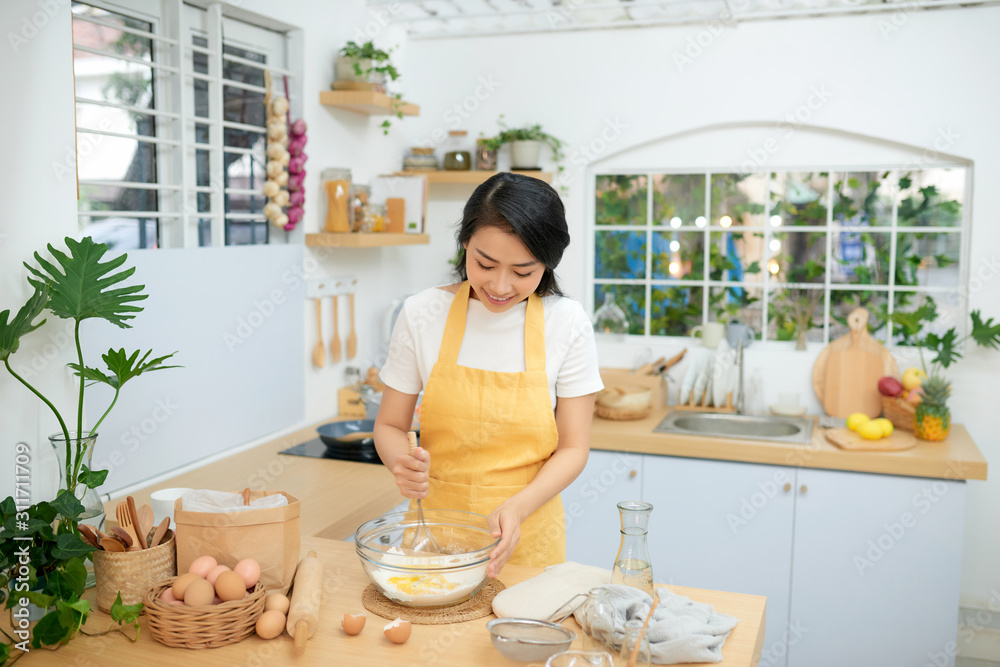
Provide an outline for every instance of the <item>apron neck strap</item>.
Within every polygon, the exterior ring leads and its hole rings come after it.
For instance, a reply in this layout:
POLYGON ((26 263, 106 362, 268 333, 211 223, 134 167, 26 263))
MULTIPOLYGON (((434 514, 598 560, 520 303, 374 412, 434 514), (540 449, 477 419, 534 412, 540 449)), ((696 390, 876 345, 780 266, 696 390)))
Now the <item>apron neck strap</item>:
MULTIPOLYGON (((459 288, 450 307, 438 358, 440 362, 457 365, 458 355, 466 328, 468 304, 471 290, 470 284, 466 279, 459 288)), ((527 371, 545 371, 545 356, 544 310, 541 297, 532 292, 527 301, 525 323, 525 367, 527 371)))

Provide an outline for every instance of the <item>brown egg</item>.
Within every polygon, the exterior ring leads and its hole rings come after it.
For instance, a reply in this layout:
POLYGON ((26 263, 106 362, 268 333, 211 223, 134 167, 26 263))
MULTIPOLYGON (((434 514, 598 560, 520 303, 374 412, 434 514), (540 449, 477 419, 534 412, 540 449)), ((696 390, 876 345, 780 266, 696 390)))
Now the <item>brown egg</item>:
POLYGON ((201 578, 205 578, 209 571, 216 567, 218 564, 216 559, 211 556, 202 556, 194 560, 188 568, 188 572, 198 574, 201 578))
POLYGON ((214 599, 215 593, 212 585, 205 580, 199 578, 191 583, 186 589, 184 600, 185 604, 191 606, 201 606, 210 605, 214 599))
POLYGON ((409 639, 412 631, 412 626, 409 621, 398 618, 384 626, 384 634, 393 644, 403 644, 409 639))
POLYGON ((204 580, 199 575, 192 573, 187 573, 177 578, 171 586, 171 590, 176 600, 182 601, 184 600, 186 591, 190 584, 199 580, 204 580))
POLYGON ((366 621, 366 614, 362 612, 358 614, 345 613, 342 620, 342 628, 347 634, 353 636, 359 634, 364 628, 366 621))
POLYGON ((276 610, 270 610, 264 612, 258 619, 255 626, 256 633, 263 639, 272 639, 279 636, 285 628, 286 618, 284 614, 276 610))
POLYGON ((162 592, 160 596, 160 600, 168 604, 183 604, 183 602, 177 599, 174 595, 171 588, 167 588, 162 592))
POLYGON ((223 565, 217 565, 208 572, 204 578, 210 583, 214 586, 218 577, 222 572, 231 571, 230 567, 223 565))
POLYGON ((264 607, 265 611, 276 610, 284 614, 287 614, 290 604, 290 600, 283 594, 278 593, 269 595, 266 598, 264 607))
POLYGON ((220 599, 224 602, 243 599, 246 595, 246 590, 243 578, 235 572, 227 570, 219 574, 215 584, 215 591, 220 599))

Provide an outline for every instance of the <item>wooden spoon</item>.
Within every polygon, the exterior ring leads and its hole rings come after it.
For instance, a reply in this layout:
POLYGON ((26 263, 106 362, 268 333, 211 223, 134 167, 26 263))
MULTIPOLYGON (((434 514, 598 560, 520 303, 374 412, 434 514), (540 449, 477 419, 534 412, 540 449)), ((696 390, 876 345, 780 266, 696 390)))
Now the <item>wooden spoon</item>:
POLYGON ((147 549, 150 545, 147 536, 150 534, 155 524, 154 514, 152 508, 148 505, 144 505, 138 508, 139 520, 139 534, 143 536, 147 549))
POLYGON ((338 440, 345 442, 350 442, 362 440, 373 437, 373 432, 365 432, 357 431, 338 438, 338 440))
POLYGON ((341 341, 339 337, 338 310, 338 298, 335 294, 332 298, 333 316, 333 337, 330 344, 331 359, 335 364, 341 360, 341 341))
POLYGON ((78 529, 84 541, 95 548, 100 549, 100 539, 92 526, 84 524, 79 524, 78 529))
POLYGON ((346 342, 346 353, 347 359, 352 359, 356 356, 357 350, 357 338, 355 330, 355 323, 354 294, 352 291, 349 295, 350 330, 346 342))
POLYGON ((114 526, 111 528, 112 536, 122 542, 126 549, 135 545, 135 543, 129 533, 118 526, 114 526))
POLYGON ((123 544, 115 538, 111 537, 107 537, 101 540, 101 546, 105 551, 112 552, 125 552, 126 550, 123 544))
POLYGON ((136 540, 133 545, 142 549, 146 549, 145 533, 140 530, 139 514, 136 507, 133 496, 127 496, 127 505, 132 528, 132 532, 136 535, 136 540))
POLYGON ((169 527, 170 521, 170 517, 164 517, 149 541, 149 547, 151 548, 157 546, 163 538, 169 527))
POLYGON ((315 367, 324 367, 326 352, 323 342, 321 318, 322 314, 321 299, 316 297, 317 325, 318 339, 313 351, 313 356, 312 360, 315 367))

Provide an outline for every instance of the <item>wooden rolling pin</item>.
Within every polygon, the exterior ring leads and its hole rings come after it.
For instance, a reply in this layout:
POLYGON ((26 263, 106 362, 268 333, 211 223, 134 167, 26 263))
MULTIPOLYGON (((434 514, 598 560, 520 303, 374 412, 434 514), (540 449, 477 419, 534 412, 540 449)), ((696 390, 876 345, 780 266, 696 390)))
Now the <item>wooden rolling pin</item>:
POLYGON ((317 630, 319 613, 322 599, 323 569, 315 551, 310 551, 307 557, 300 561, 294 576, 292 594, 286 626, 287 633, 293 637, 296 655, 304 652, 307 639, 312 637, 317 630))

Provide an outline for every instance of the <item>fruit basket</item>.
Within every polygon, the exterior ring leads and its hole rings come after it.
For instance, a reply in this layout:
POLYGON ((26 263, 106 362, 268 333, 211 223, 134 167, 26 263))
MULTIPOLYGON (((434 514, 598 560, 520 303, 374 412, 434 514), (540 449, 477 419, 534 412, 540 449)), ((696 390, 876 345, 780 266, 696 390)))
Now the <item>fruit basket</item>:
POLYGON ((882 396, 882 400, 884 416, 892 422, 895 428, 912 432, 915 431, 915 414, 916 406, 900 398, 882 396))

